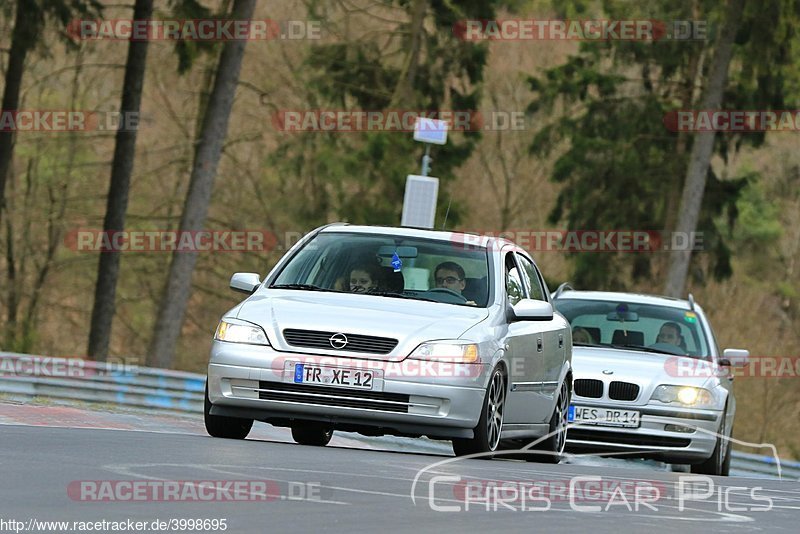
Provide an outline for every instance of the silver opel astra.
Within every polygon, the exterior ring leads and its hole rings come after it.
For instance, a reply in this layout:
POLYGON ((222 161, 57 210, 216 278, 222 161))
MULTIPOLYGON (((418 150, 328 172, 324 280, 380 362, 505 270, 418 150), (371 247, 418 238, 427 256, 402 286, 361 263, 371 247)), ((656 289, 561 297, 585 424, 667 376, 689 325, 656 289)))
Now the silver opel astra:
POLYGON ((750 352, 742 349, 719 350, 711 326, 702 309, 690 296, 688 300, 637 294, 572 290, 565 284, 553 294, 555 306, 570 322, 573 330, 575 373, 575 396, 568 412, 570 427, 566 437, 570 450, 620 453, 653 458, 676 464, 691 464, 692 473, 728 475, 731 447, 730 439, 736 410, 732 367, 746 364, 750 352))
POLYGON ((388 434, 450 440, 457 455, 492 453, 500 448, 530 447, 526 459, 556 463, 563 451, 572 384, 570 328, 563 316, 554 312, 546 283, 529 253, 507 240, 467 234, 414 229, 331 224, 314 230, 293 246, 262 281, 256 273, 236 273, 229 286, 250 295, 222 317, 215 334, 208 369, 204 425, 211 436, 238 439, 246 438, 255 420, 290 428, 296 442, 309 445, 327 445, 335 429, 370 435, 388 434))

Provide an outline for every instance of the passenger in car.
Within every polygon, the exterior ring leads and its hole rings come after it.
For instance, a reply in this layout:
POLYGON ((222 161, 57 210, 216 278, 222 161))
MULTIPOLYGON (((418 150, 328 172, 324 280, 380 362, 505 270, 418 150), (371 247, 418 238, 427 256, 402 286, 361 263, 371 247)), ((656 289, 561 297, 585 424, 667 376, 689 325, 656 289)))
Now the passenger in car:
POLYGON ((586 329, 579 326, 575 326, 572 331, 572 337, 573 343, 590 344, 594 344, 595 342, 592 337, 591 333, 586 329))
POLYGON ((378 289, 381 277, 381 273, 377 265, 359 265, 350 270, 349 285, 349 291, 359 293, 371 291, 378 289))

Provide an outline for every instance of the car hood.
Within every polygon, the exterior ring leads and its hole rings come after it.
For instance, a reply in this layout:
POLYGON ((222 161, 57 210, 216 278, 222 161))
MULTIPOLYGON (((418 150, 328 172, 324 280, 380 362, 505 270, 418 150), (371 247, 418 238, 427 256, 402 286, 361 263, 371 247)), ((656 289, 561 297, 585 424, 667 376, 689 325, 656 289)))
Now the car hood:
POLYGON ((488 317, 488 309, 405 299, 358 294, 314 292, 307 291, 266 289, 255 294, 239 307, 237 318, 258 324, 264 328, 271 343, 276 350, 291 352, 344 355, 348 357, 394 361, 403 359, 421 343, 432 340, 458 338, 469 329, 488 317), (397 339, 399 343, 391 352, 385 355, 330 349, 305 348, 289 345, 284 338, 283 332, 286 328, 373 336, 397 339))
POLYGON ((574 379, 600 379, 606 384, 605 391, 608 392, 608 384, 613 381, 631 382, 640 386, 641 392, 635 404, 646 404, 655 388, 660 384, 675 385, 686 385, 714 389, 717 379, 713 377, 712 364, 704 360, 666 354, 601 347, 589 347, 575 346, 573 350, 573 359, 574 379))

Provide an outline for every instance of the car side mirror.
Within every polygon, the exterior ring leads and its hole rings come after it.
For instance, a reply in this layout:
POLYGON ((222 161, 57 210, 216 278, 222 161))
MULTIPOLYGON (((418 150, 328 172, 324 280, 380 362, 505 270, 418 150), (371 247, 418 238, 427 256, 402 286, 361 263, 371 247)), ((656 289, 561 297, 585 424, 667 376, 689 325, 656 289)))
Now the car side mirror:
POLYGON ((533 299, 522 299, 509 309, 509 320, 526 321, 543 321, 552 320, 554 315, 553 306, 549 303, 544 301, 533 299))
POLYGON ((236 273, 232 275, 229 285, 231 289, 249 294, 252 294, 259 286, 261 284, 260 277, 257 273, 236 273))
POLYGON ((718 362, 722 366, 744 367, 747 363, 749 359, 749 351, 744 349, 732 349, 724 349, 722 359, 718 362))

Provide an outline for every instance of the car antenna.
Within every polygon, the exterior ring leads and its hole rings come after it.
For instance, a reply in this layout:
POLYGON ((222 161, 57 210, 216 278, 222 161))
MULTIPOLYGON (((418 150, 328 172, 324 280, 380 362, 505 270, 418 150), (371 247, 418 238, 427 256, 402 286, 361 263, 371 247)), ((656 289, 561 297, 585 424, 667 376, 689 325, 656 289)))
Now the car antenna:
POLYGON ((446 225, 449 214, 450 209, 452 200, 452 196, 451 196, 448 201, 448 205, 442 227, 442 231, 446 229, 446 225))
POLYGON ((695 302, 692 294, 690 293, 689 292, 688 299, 690 306, 690 308, 693 312, 695 309, 695 302))

